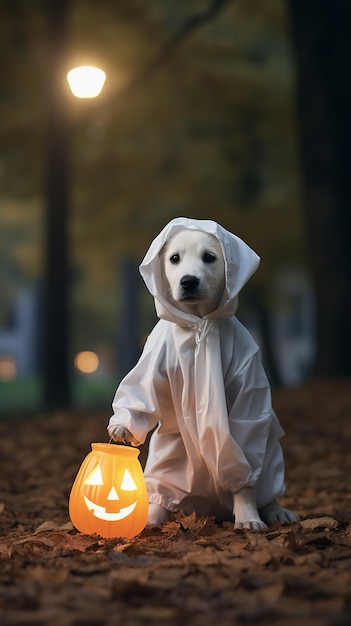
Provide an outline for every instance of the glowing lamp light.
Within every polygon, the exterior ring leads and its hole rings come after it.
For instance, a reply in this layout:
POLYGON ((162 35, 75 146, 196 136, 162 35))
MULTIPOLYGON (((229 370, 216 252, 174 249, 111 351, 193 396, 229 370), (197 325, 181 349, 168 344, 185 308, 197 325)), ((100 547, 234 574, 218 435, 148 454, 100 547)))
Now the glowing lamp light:
POLYGON ((67 74, 67 79, 72 92, 77 98, 95 98, 100 94, 106 79, 106 75, 104 71, 98 68, 91 66, 82 66, 70 70, 67 74))
POLYGON ((91 351, 83 351, 78 353, 75 357, 74 362, 76 370, 81 373, 86 374, 91 374, 95 372, 99 367, 100 363, 99 358, 97 354, 91 351))
POLYGON ((81 532, 87 534, 96 533, 105 538, 121 537, 132 538, 142 531, 146 524, 148 512, 148 497, 143 472, 138 458, 139 450, 127 446, 103 443, 91 443, 92 450, 83 461, 72 487, 69 500, 69 514, 73 525, 81 532))

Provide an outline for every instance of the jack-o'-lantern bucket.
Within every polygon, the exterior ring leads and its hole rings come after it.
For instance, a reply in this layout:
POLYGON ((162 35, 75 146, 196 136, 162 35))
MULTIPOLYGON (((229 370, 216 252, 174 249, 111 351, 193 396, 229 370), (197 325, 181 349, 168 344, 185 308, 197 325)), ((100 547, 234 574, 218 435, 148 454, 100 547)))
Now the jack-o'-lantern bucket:
POLYGON ((81 532, 87 534, 96 533, 106 538, 121 537, 132 538, 142 531, 146 524, 148 512, 148 497, 142 468, 138 459, 139 450, 128 446, 105 443, 91 443, 92 450, 83 461, 72 487, 69 500, 69 514, 73 525, 81 532))

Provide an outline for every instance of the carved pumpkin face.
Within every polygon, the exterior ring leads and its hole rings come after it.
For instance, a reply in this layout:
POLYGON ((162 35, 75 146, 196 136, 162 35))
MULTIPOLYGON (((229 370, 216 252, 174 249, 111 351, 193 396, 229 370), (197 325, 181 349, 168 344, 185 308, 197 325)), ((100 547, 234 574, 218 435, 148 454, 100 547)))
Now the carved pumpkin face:
POLYGON ((142 469, 138 460, 139 450, 133 448, 113 444, 93 443, 92 450, 83 461, 71 490, 69 505, 70 518, 75 527, 82 532, 87 534, 96 533, 104 537, 124 537, 131 538, 143 530, 147 521, 148 503, 147 493, 142 469))

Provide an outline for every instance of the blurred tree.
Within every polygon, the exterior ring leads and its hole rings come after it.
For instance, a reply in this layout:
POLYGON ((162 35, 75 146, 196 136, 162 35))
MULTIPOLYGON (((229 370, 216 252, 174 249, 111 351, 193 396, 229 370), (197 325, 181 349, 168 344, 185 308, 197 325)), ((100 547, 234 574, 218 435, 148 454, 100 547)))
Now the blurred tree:
POLYGON ((351 129, 350 119, 351 101, 351 82, 349 77, 351 57, 351 43, 349 30, 350 0, 318 0, 290 0, 293 37, 297 62, 299 127, 301 136, 301 154, 305 196, 305 213, 308 231, 308 248, 313 269, 317 300, 318 324, 318 372, 323 375, 351 375, 351 326, 350 322, 351 300, 351 248, 350 243, 351 221, 350 201, 351 129))
POLYGON ((46 184, 46 201, 44 239, 44 269, 42 335, 42 371, 44 395, 44 404, 46 409, 70 406, 71 401, 70 390, 69 325, 68 298, 69 282, 69 259, 68 236, 69 202, 69 156, 66 85, 67 23, 67 0, 47 0, 48 40, 47 87, 46 184))

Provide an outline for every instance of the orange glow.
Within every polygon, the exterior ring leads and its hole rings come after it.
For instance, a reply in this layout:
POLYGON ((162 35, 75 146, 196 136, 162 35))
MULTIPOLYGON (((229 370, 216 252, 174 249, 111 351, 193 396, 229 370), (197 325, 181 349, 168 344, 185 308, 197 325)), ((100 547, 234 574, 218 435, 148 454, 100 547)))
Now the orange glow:
POLYGON ((115 444, 97 443, 91 443, 92 450, 83 461, 73 484, 69 500, 69 512, 71 520, 74 526, 83 533, 88 534, 96 533, 104 537, 123 537, 132 538, 142 531, 146 524, 148 512, 148 495, 141 465, 138 459, 139 451, 135 448, 115 444))
POLYGON ((95 372, 99 367, 100 361, 99 363, 99 358, 97 354, 91 351, 82 351, 76 355, 74 362, 76 370, 81 373, 87 374, 91 374, 95 372))
POLYGON ((0 381, 5 382, 10 382, 14 380, 17 376, 17 370, 16 363, 13 357, 8 355, 2 355, 0 358, 0 381))

